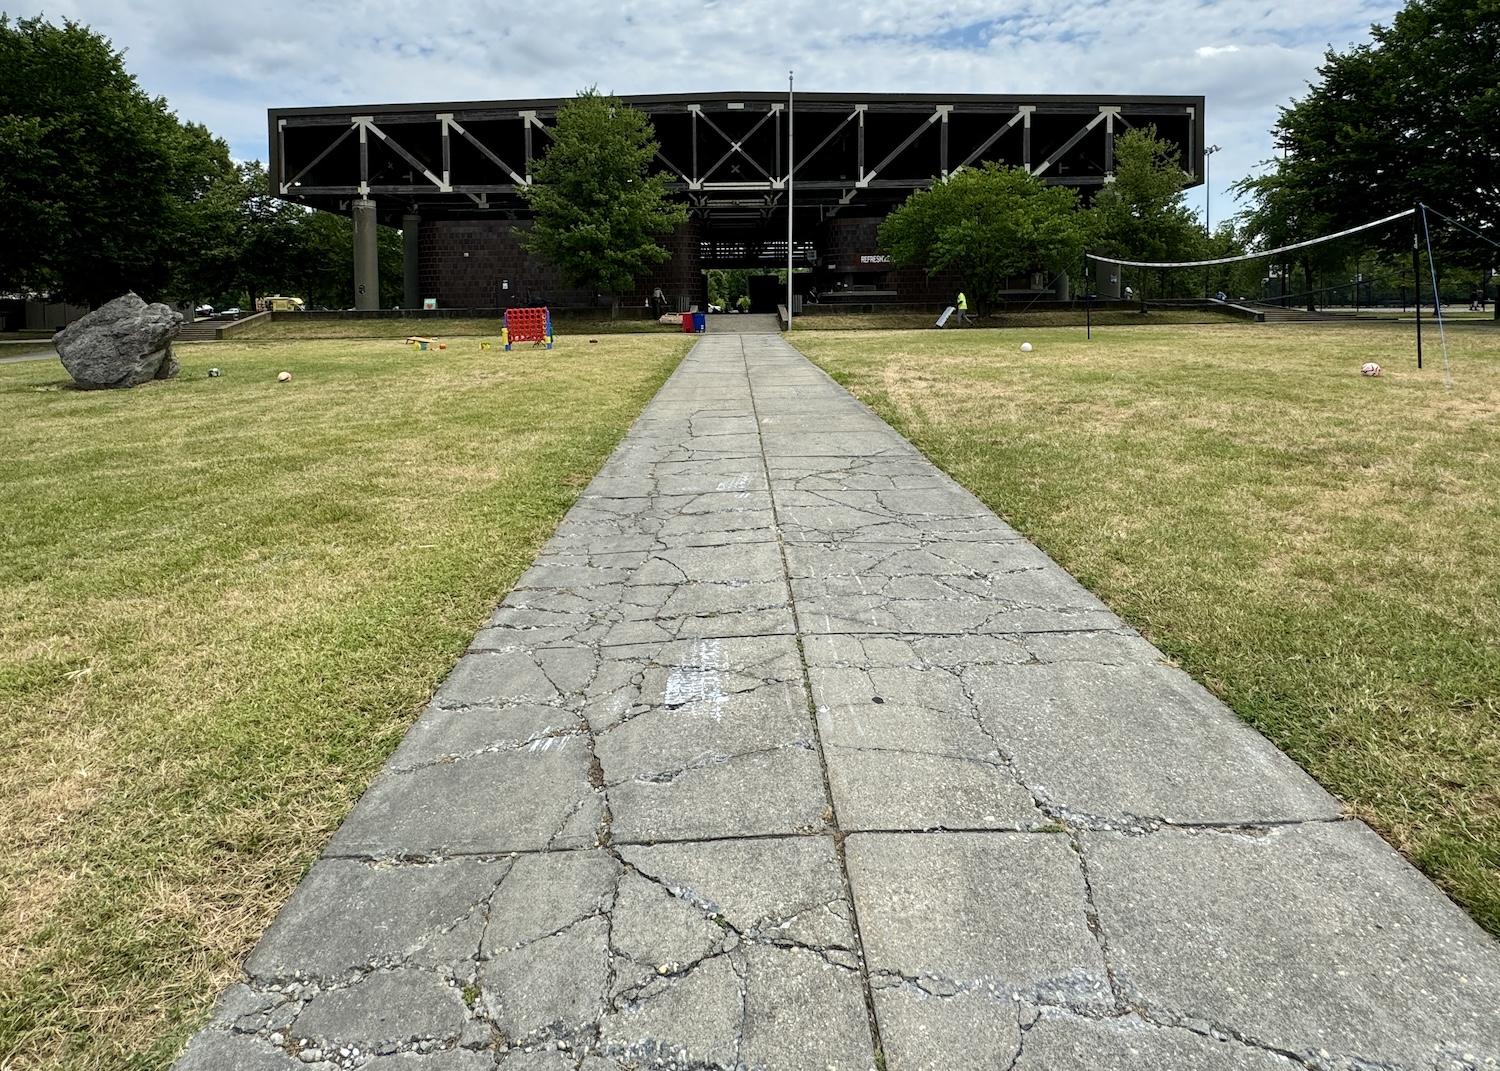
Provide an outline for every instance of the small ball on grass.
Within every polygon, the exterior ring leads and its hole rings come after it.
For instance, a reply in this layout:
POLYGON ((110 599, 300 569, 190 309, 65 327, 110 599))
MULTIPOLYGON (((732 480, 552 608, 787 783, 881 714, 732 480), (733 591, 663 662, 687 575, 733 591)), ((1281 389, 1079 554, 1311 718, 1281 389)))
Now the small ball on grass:
POLYGON ((1375 362, 1367 362, 1361 366, 1361 374, 1368 377, 1377 377, 1381 375, 1383 370, 1379 364, 1375 362))
POLYGON ((281 371, 277 377, 278 382, 285 383, 291 381, 293 377, 291 371, 281 371))
POLYGON ((1026 353, 1032 352, 1033 348, 1031 342, 1023 342, 1020 347, 1021 352, 1026 353))
POLYGON ((445 343, 438 343, 438 350, 447 350, 447 344, 445 343))
POLYGON ((221 369, 214 367, 207 370, 208 377, 213 378, 221 376, 221 369))

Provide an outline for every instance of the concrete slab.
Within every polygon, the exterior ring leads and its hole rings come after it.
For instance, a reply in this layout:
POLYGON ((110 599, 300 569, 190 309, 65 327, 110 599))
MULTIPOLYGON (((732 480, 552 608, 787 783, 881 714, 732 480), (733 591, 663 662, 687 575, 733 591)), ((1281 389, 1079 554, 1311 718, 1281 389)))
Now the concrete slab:
POLYGON ((1113 823, 1259 823, 1334 818, 1340 806, 1293 763, 1179 670, 1160 664, 1118 666, 1074 661, 1038 665, 974 667, 961 673, 983 723, 1014 764, 1019 777, 1063 816, 1113 823))
POLYGON ((389 770, 379 775, 335 835, 329 847, 329 855, 385 858, 438 856, 455 853, 504 853, 590 846, 597 841, 605 813, 604 795, 591 783, 593 757, 586 737, 560 738, 554 746, 482 753, 451 762, 417 768, 407 772, 389 770))
POLYGON ((881 1032, 887 1071, 994 1071, 1011 1068, 1022 1043, 1017 1004, 1008 995, 975 990, 933 993, 915 984, 886 985, 873 989, 873 1002, 881 1032))
POLYGON ((370 1052, 383 1046, 426 1042, 446 1047, 460 1040, 467 1017, 462 995, 452 982, 425 970, 406 968, 366 975, 351 984, 314 993, 290 1027, 290 1033, 311 1043, 328 1054, 353 1045, 370 1052))
POLYGON ((246 975, 261 985, 296 977, 334 981, 370 970, 417 966, 440 967, 461 977, 472 973, 469 962, 477 960, 488 902, 513 865, 510 860, 459 858, 430 863, 374 864, 359 860, 325 859, 316 864, 245 963, 246 975))
POLYGON ((914 987, 938 997, 966 993, 1097 1011, 1111 1007, 1112 1001, 1103 953, 1088 923, 1088 894, 1079 858, 1065 834, 977 833, 887 834, 853 833, 845 841, 846 861, 872 985, 878 988, 914 987))
POLYGON ((1124 997, 1159 1022, 1212 1030, 1287 1053, 1318 1067, 1482 1068, 1500 1066, 1500 958, 1493 940, 1372 832, 1357 822, 1303 824, 1247 833, 1164 830, 1140 837, 1098 832, 1083 837, 1098 913, 1124 997))
POLYGON ((317 1060, 304 1063, 263 1038, 207 1028, 194 1037, 174 1067, 179 1071, 309 1071, 328 1071, 337 1065, 317 1060))
POLYGON ((849 574, 791 580, 792 595, 805 630, 814 635, 901 633, 919 635, 957 635, 1106 630, 1118 627, 1119 619, 1068 577, 1049 572, 1025 571, 994 579, 923 575, 890 576, 849 574))

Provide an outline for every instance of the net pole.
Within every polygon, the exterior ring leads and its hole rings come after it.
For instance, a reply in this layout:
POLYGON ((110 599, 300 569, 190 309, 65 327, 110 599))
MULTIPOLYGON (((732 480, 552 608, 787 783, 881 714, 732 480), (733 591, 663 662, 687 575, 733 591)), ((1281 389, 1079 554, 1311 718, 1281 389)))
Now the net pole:
POLYGON ((1414 302, 1416 321, 1415 333, 1417 364, 1419 371, 1423 366, 1421 274, 1419 245, 1420 241, 1418 222, 1414 215, 1413 222, 1412 249, 1412 262, 1414 278, 1414 302))
POLYGON ((1086 314, 1086 340, 1091 340, 1091 318, 1092 288, 1090 284, 1088 255, 1086 249, 1083 253, 1081 282, 1084 288, 1084 299, 1086 314))
POLYGON ((1434 314, 1438 328, 1443 362, 1445 389, 1452 391, 1451 367, 1441 300, 1440 285, 1435 264, 1425 206, 1419 206, 1421 210, 1419 214, 1423 238, 1427 253, 1428 267, 1431 274, 1432 289, 1434 301, 1434 314))

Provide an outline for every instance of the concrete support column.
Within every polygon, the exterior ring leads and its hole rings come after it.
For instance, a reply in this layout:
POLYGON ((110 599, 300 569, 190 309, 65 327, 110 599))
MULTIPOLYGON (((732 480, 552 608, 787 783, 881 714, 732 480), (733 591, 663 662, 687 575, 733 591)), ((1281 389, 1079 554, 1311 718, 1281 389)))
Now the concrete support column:
POLYGON ((380 290, 378 256, 378 224, 375 201, 367 199, 359 199, 352 202, 355 306, 356 310, 374 310, 379 308, 380 290))
POLYGON ((403 291, 402 308, 407 309, 421 308, 420 280, 418 268, 420 215, 409 213, 402 217, 403 249, 403 291))

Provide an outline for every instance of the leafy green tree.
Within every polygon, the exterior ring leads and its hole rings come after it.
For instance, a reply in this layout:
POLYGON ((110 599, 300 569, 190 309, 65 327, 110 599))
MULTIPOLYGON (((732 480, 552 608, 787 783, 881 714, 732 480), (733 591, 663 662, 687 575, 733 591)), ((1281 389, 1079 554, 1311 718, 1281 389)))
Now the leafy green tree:
MULTIPOLYGON (((1208 295, 1223 291, 1231 300, 1260 297, 1262 290, 1261 280, 1264 276, 1265 265, 1255 260, 1211 267, 1206 274, 1208 295)), ((1202 248, 1202 259, 1235 257, 1243 255, 1248 251, 1244 232, 1235 219, 1220 221, 1202 248)))
POLYGON ((743 297, 748 305, 749 282, 749 271, 742 269, 710 269, 707 274, 709 302, 725 310, 738 307, 743 297))
MULTIPOLYGON (((39 291, 96 305, 132 288, 150 297, 181 296, 200 288, 179 252, 205 244, 219 252, 212 276, 223 276, 223 237, 232 227, 228 188, 235 180, 226 145, 200 126, 181 124, 162 99, 145 94, 125 68, 122 56, 107 39, 75 21, 56 25, 38 17, 14 21, 0 14, 0 288, 39 291)), ((210 251, 199 268, 217 256, 210 251)))
MULTIPOLYGON (((1493 0, 1411 0, 1388 26, 1372 26, 1372 41, 1342 53, 1329 50, 1307 95, 1282 111, 1273 134, 1285 157, 1277 166, 1279 180, 1337 227, 1355 225, 1409 208, 1420 201, 1431 205, 1493 240, 1500 240, 1495 207, 1500 199, 1500 57, 1500 4, 1493 0)), ((1495 247, 1456 228, 1443 230, 1440 241, 1455 269, 1463 267, 1486 281, 1498 257, 1495 247)), ((1393 259, 1410 248, 1411 223, 1403 220, 1368 239, 1393 259)))
MULTIPOLYGON (((314 210, 270 196, 264 166, 254 161, 239 165, 235 192, 225 198, 236 205, 235 230, 217 234, 223 244, 208 257, 213 265, 224 265, 220 286, 199 292, 217 306, 246 305, 257 297, 278 294, 302 297, 309 305, 344 309, 352 304, 352 222, 348 217, 314 210)), ((381 226, 378 236, 382 307, 400 303, 402 284, 402 242, 397 231, 381 226)))
POLYGON ((1081 251, 1082 237, 1076 213, 1076 196, 1070 188, 1049 186, 1023 169, 988 163, 977 169, 965 169, 913 194, 881 223, 878 243, 898 266, 956 274, 982 311, 1009 279, 1040 269, 1061 273, 1074 265, 1081 251))
MULTIPOLYGON (((1114 152, 1115 166, 1112 179, 1097 193, 1084 218, 1089 251, 1134 260, 1161 261, 1197 259, 1206 244, 1201 224, 1184 199, 1190 177, 1182 166, 1179 148, 1149 127, 1130 130, 1116 139, 1114 152)), ((1198 269, 1189 274, 1173 273, 1156 281, 1155 291, 1181 295, 1201 293, 1204 276, 1198 269)))
POLYGON ((195 304, 233 288, 242 280, 240 263, 246 231, 248 193, 245 178, 247 172, 260 169, 258 164, 235 165, 217 158, 217 144, 202 126, 191 126, 184 129, 208 150, 198 195, 176 200, 173 205, 174 231, 180 237, 176 247, 163 253, 170 258, 171 273, 166 289, 168 297, 195 304))
POLYGON ((611 295, 617 308, 619 294, 671 254, 657 240, 687 219, 686 208, 669 200, 666 175, 652 174, 650 166, 658 148, 648 116, 590 87, 559 109, 551 143, 533 167, 534 184, 520 191, 536 215, 525 241, 526 249, 556 267, 571 283, 611 295))
MULTIPOLYGON (((1249 197, 1249 207, 1239 217, 1241 233, 1252 249, 1272 249, 1334 233, 1337 224, 1302 185, 1287 180, 1287 174, 1281 167, 1274 167, 1263 175, 1244 180, 1234 186, 1238 192, 1249 197)), ((1286 295, 1300 291, 1305 308, 1313 312, 1320 300, 1319 277, 1329 272, 1343 273, 1342 268, 1356 250, 1355 244, 1340 241, 1305 248, 1286 255, 1285 260, 1273 266, 1259 261, 1265 271, 1275 266, 1279 286, 1286 295), (1303 276, 1300 284, 1293 284, 1292 266, 1300 267, 1303 276)))

